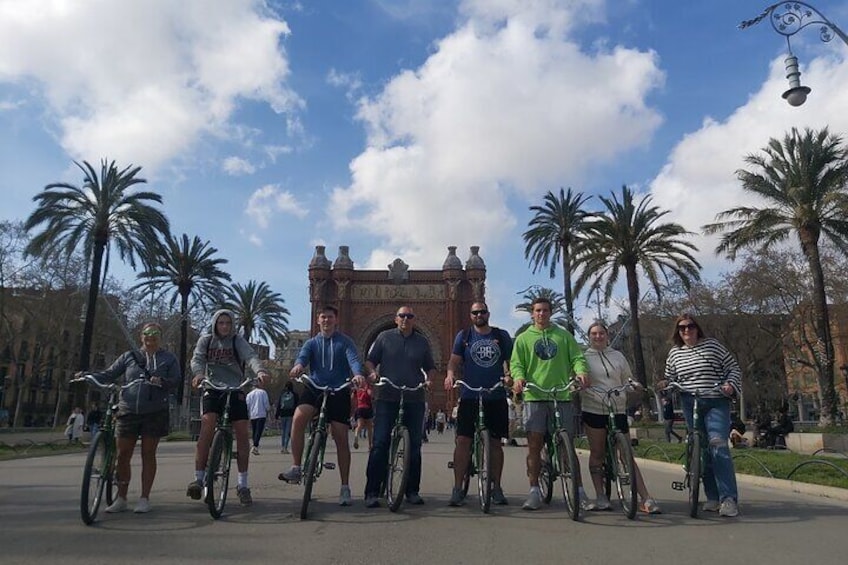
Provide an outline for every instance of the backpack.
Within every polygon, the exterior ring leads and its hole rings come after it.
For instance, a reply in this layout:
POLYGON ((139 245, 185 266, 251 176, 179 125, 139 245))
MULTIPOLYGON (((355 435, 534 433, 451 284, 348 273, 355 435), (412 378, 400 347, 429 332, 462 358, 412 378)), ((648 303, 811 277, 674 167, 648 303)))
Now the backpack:
POLYGON ((280 402, 279 406, 281 411, 287 411, 295 409, 295 394, 291 391, 286 391, 282 393, 280 398, 280 402))

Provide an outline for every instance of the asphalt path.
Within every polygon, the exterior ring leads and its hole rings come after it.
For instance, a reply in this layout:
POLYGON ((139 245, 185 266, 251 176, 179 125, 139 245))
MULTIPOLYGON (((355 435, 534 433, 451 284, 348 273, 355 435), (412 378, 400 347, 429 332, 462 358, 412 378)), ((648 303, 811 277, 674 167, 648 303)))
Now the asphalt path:
MULTIPOLYGON (((405 506, 397 513, 364 507, 362 497, 367 451, 353 451, 352 485, 355 505, 347 508, 338 507, 338 472, 327 470, 316 485, 309 520, 299 520, 301 487, 278 482, 277 473, 291 463, 291 456, 279 453, 278 438, 265 438, 260 456, 252 456, 250 477, 254 506, 241 508, 232 490, 223 519, 214 522, 203 504, 185 497, 185 489, 193 474, 193 443, 183 442, 162 443, 159 452, 159 470, 151 500, 153 511, 148 514, 101 514, 94 526, 86 526, 80 521, 78 500, 84 453, 0 461, 0 564, 196 563, 251 563, 366 564, 595 563, 780 564, 844 564, 848 545, 848 501, 792 492, 774 481, 740 481, 741 515, 733 520, 710 514, 699 520, 688 517, 685 494, 671 490, 671 482, 683 476, 678 466, 641 461, 649 488, 664 510, 663 514, 627 520, 620 511, 586 513, 578 523, 569 520, 559 491, 551 505, 533 513, 520 509, 527 492, 524 447, 507 447, 503 484, 510 504, 483 516, 472 497, 463 508, 447 507, 453 475, 446 465, 453 451, 452 436, 446 433, 424 445, 423 506, 405 506)), ((130 507, 138 496, 140 468, 136 453, 130 490, 130 507)), ((327 460, 334 460, 334 449, 328 449, 327 460)))

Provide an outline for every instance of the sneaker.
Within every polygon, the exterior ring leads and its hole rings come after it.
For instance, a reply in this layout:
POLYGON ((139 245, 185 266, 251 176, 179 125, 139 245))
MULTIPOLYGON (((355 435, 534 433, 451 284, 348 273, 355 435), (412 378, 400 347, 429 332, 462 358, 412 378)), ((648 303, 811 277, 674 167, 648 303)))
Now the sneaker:
POLYGON ((108 513, 118 513, 126 511, 128 507, 127 501, 125 498, 117 497, 112 504, 108 506, 105 510, 108 513))
POLYGON ((365 496, 365 504, 366 508, 380 508, 380 503, 379 498, 376 496, 365 496))
POLYGON ((720 502, 713 500, 708 500, 702 505, 702 510, 708 512, 718 512, 720 508, 720 502))
POLYGON ((582 511, 587 511, 592 510, 592 504, 589 500, 584 491, 579 491, 579 506, 582 511))
POLYGON ((644 501, 640 507, 640 509, 643 513, 650 514, 661 514, 662 512, 657 502, 653 499, 649 498, 644 501))
POLYGON ((186 491, 187 496, 194 500, 200 500, 202 496, 203 492, 203 487, 197 479, 188 484, 187 493, 186 491))
POLYGON ((358 436, 355 436, 353 443, 354 450, 359 448, 359 445, 358 436))
POLYGON ((243 506, 248 506, 252 505, 252 500, 250 488, 246 487, 237 487, 236 491, 239 499, 240 504, 243 506))
POLYGON ((726 517, 734 517, 738 516, 739 512, 737 503, 731 498, 726 498, 721 502, 719 510, 719 516, 726 517))
POLYGON ((494 486, 492 489, 491 499, 492 497, 492 503, 496 505, 508 505, 508 501, 503 492, 502 488, 499 486, 494 486))
POLYGON ((138 502, 134 509, 134 513, 146 513, 151 511, 151 506, 148 498, 140 497, 138 502))
POLYGON ((296 466, 292 466, 289 470, 279 474, 278 476, 279 480, 285 481, 291 483, 299 483, 302 478, 302 473, 301 468, 296 466))
POLYGON ((423 505, 425 502, 423 498, 417 493, 410 493, 406 495, 406 502, 413 505, 423 505))
POLYGON ((254 446, 252 449, 252 454, 255 455, 260 455, 260 453, 258 447, 254 446))
MULTIPOLYGON (((610 510, 611 508, 610 500, 608 498, 605 494, 599 494, 597 498, 594 503, 589 503, 586 509, 592 511, 603 511, 610 510)), ((582 506, 582 499, 581 504, 582 506)))
POLYGON ((457 487, 453 487, 450 499, 448 505, 454 507, 458 507, 464 505, 464 495, 461 489, 457 487))
POLYGON ((349 486, 342 486, 340 490, 339 505, 342 506, 351 506, 352 502, 351 491, 349 486))
POLYGON ((541 507, 542 503, 541 494, 540 490, 536 489, 531 489, 529 495, 527 499, 524 503, 522 509, 532 511, 537 510, 541 507))

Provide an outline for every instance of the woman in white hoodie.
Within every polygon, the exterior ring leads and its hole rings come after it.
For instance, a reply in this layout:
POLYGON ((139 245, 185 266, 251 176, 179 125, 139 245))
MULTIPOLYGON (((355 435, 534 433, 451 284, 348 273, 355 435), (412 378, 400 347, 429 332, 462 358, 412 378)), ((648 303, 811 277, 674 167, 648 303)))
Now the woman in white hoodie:
MULTIPOLYGON (((606 446, 606 439, 608 420, 608 410, 599 394, 591 391, 581 392, 582 420, 590 448, 589 466, 590 474, 596 493, 596 501, 588 506, 590 510, 610 510, 610 501, 604 492, 603 479, 603 468, 606 446)), ((589 369, 592 387, 607 390, 626 384, 632 377, 632 372, 628 362, 622 353, 609 346, 607 328, 601 321, 595 321, 589 328, 590 347, 584 353, 589 369)), ((634 468, 637 484, 637 491, 642 501, 640 511, 651 514, 661 513, 660 507, 648 492, 640 471, 634 461, 634 468)), ((626 412, 626 394, 611 397, 615 408, 616 425, 624 434, 629 434, 629 428, 626 412)))

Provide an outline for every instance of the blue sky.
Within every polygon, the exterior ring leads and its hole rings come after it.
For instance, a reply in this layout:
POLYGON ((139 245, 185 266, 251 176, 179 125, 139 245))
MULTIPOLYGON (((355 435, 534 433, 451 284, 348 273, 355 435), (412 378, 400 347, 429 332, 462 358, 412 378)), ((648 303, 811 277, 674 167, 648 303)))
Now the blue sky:
MULTIPOLYGON (((397 256, 415 268, 440 268, 451 244, 465 261, 470 245, 479 245, 488 267, 488 296, 495 324, 513 330, 525 320, 512 311, 519 291, 534 283, 561 289, 562 280, 532 275, 523 257, 522 233, 530 216, 528 210, 547 191, 570 187, 588 194, 608 195, 626 183, 670 211, 668 218, 696 231, 719 211, 748 201, 733 177, 743 158, 793 127, 829 127, 838 134, 848 133, 848 47, 838 40, 822 44, 814 28, 796 34, 791 43, 801 62, 802 82, 814 89, 804 107, 792 108, 782 99, 786 43, 766 21, 741 32, 736 24, 759 14, 768 3, 731 0, 700 2, 568 0, 317 0, 313 2, 264 2, 244 0, 51 1, 0 0, 0 219, 24 219, 32 210, 32 197, 49 182, 83 180, 71 161, 110 159, 142 166, 149 188, 162 193, 174 234, 198 235, 219 249, 235 281, 265 280, 286 298, 292 329, 309 326, 306 267, 316 244, 326 244, 331 261, 340 245, 349 245, 357 268, 383 268, 397 256)), ((695 236, 708 279, 729 265, 711 253, 716 241, 695 236)), ((813 4, 831 20, 848 28, 848 2, 818 1, 813 4)), ((129 281, 132 271, 115 271, 129 281)))

